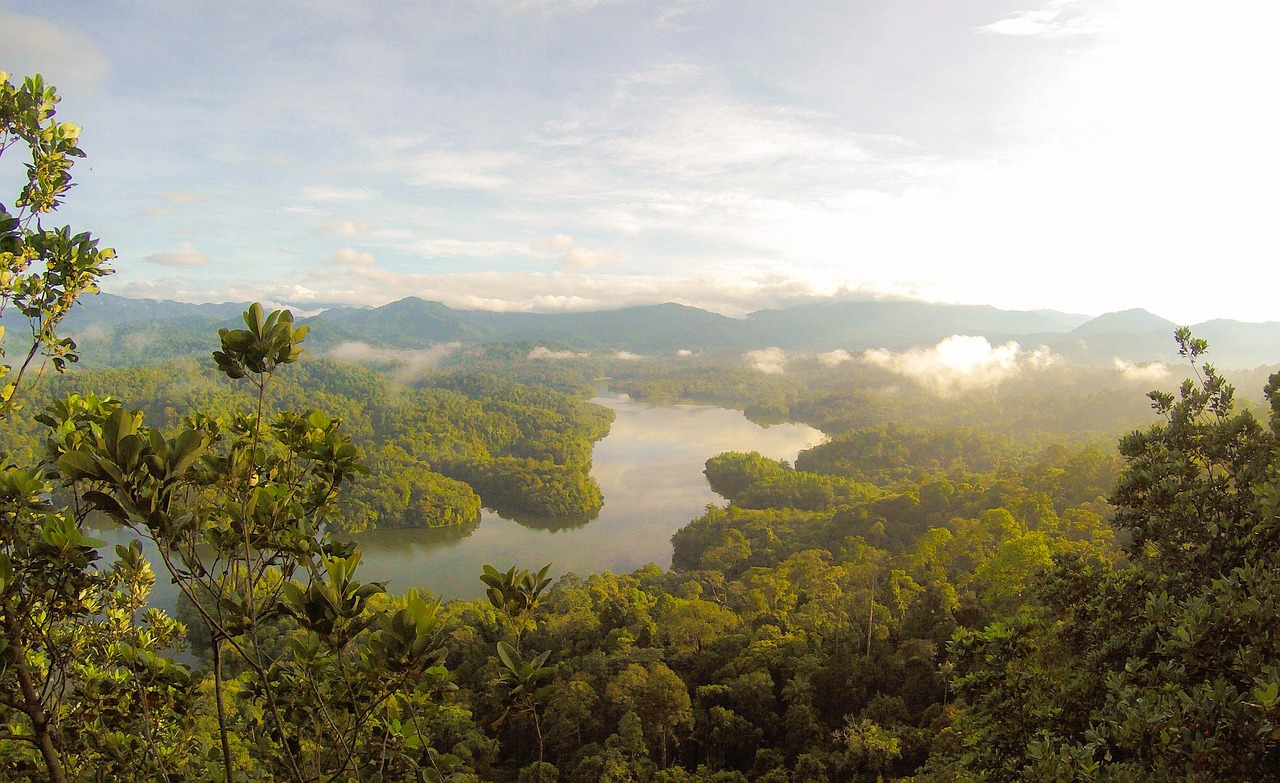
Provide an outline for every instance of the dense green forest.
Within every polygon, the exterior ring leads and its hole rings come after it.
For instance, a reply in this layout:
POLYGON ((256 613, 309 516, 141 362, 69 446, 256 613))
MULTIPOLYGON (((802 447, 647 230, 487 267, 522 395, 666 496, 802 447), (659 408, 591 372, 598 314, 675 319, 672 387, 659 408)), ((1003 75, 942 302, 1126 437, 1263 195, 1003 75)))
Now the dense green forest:
MULTIPOLYGON (((34 348, 3 368, 3 464, 0 468, 0 780, 605 781, 1243 781, 1280 780, 1280 375, 1268 383, 1256 414, 1204 360, 1205 344, 1181 330, 1176 337, 1191 378, 1173 393, 1073 393, 1069 386, 976 393, 947 400, 889 392, 873 380, 787 379, 731 386, 740 368, 709 371, 710 387, 676 396, 724 394, 787 417, 823 422, 832 439, 788 464, 754 454, 724 453, 707 461, 707 480, 725 498, 674 536, 673 566, 620 574, 562 575, 528 562, 484 569, 485 599, 440 604, 418 589, 399 596, 359 577, 359 545, 329 535, 335 523, 432 518, 427 503, 469 513, 472 486, 486 502, 574 503, 589 495, 589 450, 609 420, 577 394, 571 372, 514 381, 492 372, 441 371, 412 386, 302 355, 306 331, 287 313, 251 308, 237 327, 222 329, 207 363, 76 374, 32 384, 26 355, 58 367, 76 357, 56 327, 76 298, 94 291, 112 256, 90 237, 40 226, 68 188, 76 133, 52 119, 57 94, 37 80, 2 84, 3 150, 17 137, 32 151, 31 184, 0 216, 4 304, 34 318, 34 348), (135 545, 104 554, 83 524, 90 513, 105 515, 153 542, 160 560, 150 564, 135 545), (147 604, 157 570, 185 596, 180 622, 147 604), (1146 418, 1113 448, 1099 441, 1138 415, 1146 418), (171 656, 190 642, 199 664, 189 668, 171 656)), ((525 348, 487 348, 494 369, 525 348)))
MULTIPOLYGON (((828 366, 812 358, 789 361, 786 373, 764 374, 748 366, 738 357, 718 357, 707 364, 633 363, 614 367, 614 387, 639 399, 664 403, 681 402, 710 403, 743 410, 749 418, 764 424, 798 420, 831 434, 910 422, 912 426, 930 429, 974 429, 1016 437, 1023 447, 1037 448, 1066 440, 1112 446, 1117 433, 1149 423, 1150 409, 1143 394, 1145 388, 1112 370, 1078 367, 1052 367, 967 392, 943 397, 926 387, 876 366, 860 363, 853 372, 848 365, 828 366)), ((1240 376, 1250 382, 1257 379, 1241 372, 1240 376)))
MULTIPOLYGON (((266 399, 268 411, 321 409, 338 420, 362 452, 367 473, 358 477, 334 522, 344 530, 357 531, 371 527, 436 527, 475 523, 482 504, 509 516, 562 517, 596 513, 604 500, 590 474, 592 445, 607 433, 613 412, 585 401, 583 388, 570 393, 530 386, 480 373, 442 373, 408 386, 358 366, 326 360, 300 362, 295 371, 280 376, 266 399)), ((169 433, 180 428, 189 411, 226 415, 238 405, 235 387, 206 363, 177 359, 159 364, 49 376, 31 389, 28 410, 11 421, 6 447, 12 455, 31 460, 45 440, 34 413, 49 402, 84 388, 125 401, 142 413, 147 423, 169 433)))

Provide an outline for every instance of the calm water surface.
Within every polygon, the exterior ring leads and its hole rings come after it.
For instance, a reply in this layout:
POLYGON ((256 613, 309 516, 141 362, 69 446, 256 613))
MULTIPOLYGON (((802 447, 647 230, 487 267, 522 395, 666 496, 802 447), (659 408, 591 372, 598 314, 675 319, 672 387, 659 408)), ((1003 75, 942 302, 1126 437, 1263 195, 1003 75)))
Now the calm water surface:
MULTIPOLYGON (((597 518, 573 526, 526 519, 523 524, 484 510, 479 524, 467 530, 375 530, 358 536, 364 552, 361 578, 387 582, 392 593, 422 586, 443 599, 481 597, 484 589, 477 576, 486 562, 504 571, 512 565, 535 570, 549 562, 556 576, 572 571, 582 575, 601 571, 628 572, 649 562, 670 566, 672 534, 721 498, 711 491, 702 472, 706 459, 725 451, 757 451, 769 457, 794 461, 799 451, 824 441, 823 433, 806 425, 786 424, 763 428, 747 420, 741 412, 700 405, 656 406, 632 401, 624 395, 606 394, 592 400, 615 411, 616 417, 609 435, 594 446, 592 472, 604 494, 604 505, 597 518)), ((174 597, 167 578, 158 577, 153 599, 160 606, 172 606, 174 597)), ((94 534, 117 544, 129 536, 94 534)))

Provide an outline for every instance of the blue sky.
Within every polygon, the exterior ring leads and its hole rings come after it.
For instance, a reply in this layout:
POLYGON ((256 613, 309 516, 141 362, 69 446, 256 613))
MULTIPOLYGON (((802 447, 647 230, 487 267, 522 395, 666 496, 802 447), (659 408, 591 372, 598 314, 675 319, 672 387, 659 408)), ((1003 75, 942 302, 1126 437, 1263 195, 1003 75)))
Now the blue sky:
MULTIPOLYGON (((1137 306, 1185 323, 1217 317, 1278 320, 1276 81, 1280 55, 1270 39, 1280 15, 1271 3, 1126 0, 899 0, 772 2, 745 0, 474 0, 470 2, 159 2, 65 3, 0 1, 0 71, 44 74, 65 96, 59 115, 83 126, 84 160, 62 218, 119 250, 118 272, 103 288, 116 293, 191 301, 264 300, 305 309, 331 303, 382 304, 411 294, 465 308, 553 311, 675 301, 733 314, 831 296, 898 296, 1094 314, 1137 306)), ((17 161, 0 161, 0 186, 13 193, 17 161)))

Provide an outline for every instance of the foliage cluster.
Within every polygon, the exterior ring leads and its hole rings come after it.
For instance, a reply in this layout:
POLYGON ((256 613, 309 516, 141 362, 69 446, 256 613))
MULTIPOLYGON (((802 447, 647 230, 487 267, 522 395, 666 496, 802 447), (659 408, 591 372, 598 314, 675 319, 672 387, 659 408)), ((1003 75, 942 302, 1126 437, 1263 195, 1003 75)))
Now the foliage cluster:
POLYGON ((1174 394, 1152 392, 1151 401, 1165 422, 1126 436, 1119 445, 1127 466, 1112 494, 1115 528, 1126 535, 1125 560, 1115 569, 1080 558, 1059 558, 1039 585, 1039 602, 989 627, 958 635, 952 643, 957 692, 968 704, 955 723, 955 752, 935 758, 932 779, 951 779, 957 769, 978 770, 991 780, 1218 781, 1280 780, 1280 592, 1276 577, 1280 559, 1280 376, 1273 376, 1264 393, 1270 405, 1269 423, 1233 409, 1233 390, 1211 366, 1198 363, 1207 346, 1182 328, 1175 338, 1197 373, 1174 394))
MULTIPOLYGON (((341 421, 370 468, 345 495, 334 524, 352 532, 367 527, 442 527, 476 523, 482 503, 507 515, 561 517, 595 513, 603 503, 598 486, 590 476, 592 443, 607 434, 613 413, 575 396, 473 373, 441 373, 408 387, 370 370, 326 360, 309 360, 275 379, 264 403, 272 411, 302 410, 317 406, 341 421)), ((169 433, 181 427, 184 412, 198 409, 217 416, 233 411, 237 403, 236 389, 209 367, 185 360, 52 377, 34 385, 28 397, 37 401, 56 400, 85 387, 104 395, 129 399, 156 426, 169 433)), ((9 452, 33 458, 43 442, 42 428, 30 411, 11 422, 9 452)))

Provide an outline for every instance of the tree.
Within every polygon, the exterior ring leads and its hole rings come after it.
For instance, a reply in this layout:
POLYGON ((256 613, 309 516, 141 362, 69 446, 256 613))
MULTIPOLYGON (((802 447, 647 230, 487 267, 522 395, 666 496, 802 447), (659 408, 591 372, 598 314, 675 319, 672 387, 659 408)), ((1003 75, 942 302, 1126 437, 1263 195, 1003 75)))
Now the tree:
POLYGON ((506 572, 499 572, 490 565, 484 565, 480 579, 487 585, 486 596, 492 605, 507 616, 512 624, 516 641, 515 650, 519 650, 521 637, 533 622, 532 617, 542 594, 553 581, 546 576, 551 566, 550 562, 534 575, 523 569, 517 571, 514 565, 506 572))
POLYGON ((725 452, 706 461, 704 473, 712 490, 732 501, 754 484, 779 475, 789 469, 785 463, 765 457, 756 452, 747 453, 735 452, 725 452))
MULTIPOLYGON (((42 766, 45 779, 233 779, 261 775, 303 781, 369 777, 444 780, 458 761, 431 748, 430 726, 446 676, 435 639, 435 604, 416 594, 388 600, 380 584, 357 582, 358 548, 328 538, 339 490, 362 468, 357 451, 334 418, 318 411, 271 413, 266 391, 276 369, 297 360, 306 328, 295 328, 287 310, 267 314, 256 304, 244 314, 245 329, 222 329, 215 359, 222 374, 253 387, 251 408, 220 417, 196 410, 169 434, 147 426, 142 415, 105 396, 70 394, 36 417, 47 429, 45 453, 37 466, 0 465, 0 726, 0 777, 26 780, 42 766), (89 512, 102 513, 154 542, 163 564, 207 632, 213 657, 211 690, 160 652, 181 644, 181 627, 155 610, 143 611, 154 575, 137 546, 119 547, 111 568, 100 568, 96 542, 81 527, 89 512), (55 481, 71 504, 60 508, 49 501, 55 481), (209 692, 217 726, 203 724, 209 692), (222 664, 229 661, 240 674, 228 683, 222 664)), ((53 120, 58 95, 37 76, 15 87, 0 73, 0 155, 19 144, 30 151, 26 182, 11 208, 0 202, 0 314, 16 314, 30 325, 31 344, 16 365, 0 364, 0 415, 7 420, 18 407, 27 371, 41 355, 58 371, 77 359, 74 342, 58 335, 58 326, 82 293, 94 292, 113 255, 87 233, 45 228, 42 222, 69 191, 79 128, 53 120)))
POLYGON ((865 770, 876 773, 883 773, 901 754, 901 740, 892 733, 868 719, 856 720, 850 715, 844 727, 835 733, 845 765, 853 771, 865 770))
POLYGON ((553 668, 544 666, 551 653, 546 650, 526 662, 520 653, 505 641, 498 641, 497 654, 502 667, 502 671, 496 684, 499 696, 507 708, 495 723, 495 728, 501 725, 509 715, 529 716, 534 727, 538 750, 538 763, 542 764, 544 753, 544 740, 539 712, 539 707, 546 702, 555 690, 554 686, 540 684, 553 673, 553 668))
MULTIPOLYGON (((56 210, 72 186, 71 169, 75 158, 85 157, 78 145, 80 128, 72 123, 55 121, 58 92, 38 75, 24 79, 20 86, 12 85, 6 72, 0 72, 0 157, 15 145, 25 146, 31 155, 26 165, 26 182, 10 206, 0 202, 0 316, 12 308, 29 323, 31 344, 17 365, 16 376, 11 365, 0 362, 0 415, 13 411, 24 375, 38 355, 45 355, 58 371, 77 359, 75 341, 58 335, 58 327, 81 295, 98 292, 98 280, 112 271, 108 265, 115 251, 98 247, 98 241, 87 233, 73 233, 69 227, 45 228, 41 219, 56 210)), ((6 335, 0 326, 0 339, 6 335)))
POLYGON ((1126 464, 1112 496, 1115 526, 1129 535, 1126 565, 1114 570, 1106 560, 1061 555, 1040 580, 1039 607, 978 632, 960 633, 953 643, 957 694, 967 703, 956 725, 967 744, 959 764, 996 780, 1131 780, 1238 781, 1280 780, 1280 624, 1280 401, 1280 375, 1273 375, 1264 392, 1272 414, 1266 426, 1247 411, 1234 412, 1233 390, 1211 366, 1200 362, 1207 345, 1180 328, 1174 336, 1195 375, 1174 395, 1159 391, 1149 395, 1163 422, 1124 438, 1119 447, 1126 464))
POLYGON ((1280 649, 1276 645, 1280 600, 1280 464, 1280 374, 1272 376, 1264 392, 1272 414, 1268 427, 1247 411, 1234 412, 1234 389, 1208 364, 1199 364, 1208 346, 1184 327, 1175 334, 1180 354, 1188 359, 1196 378, 1183 383, 1177 396, 1155 391, 1149 396, 1165 423, 1126 437, 1119 446, 1127 464, 1111 499, 1117 510, 1113 523, 1133 537, 1127 549, 1133 573, 1120 576, 1145 599, 1141 605, 1123 603, 1114 628, 1129 628, 1127 660, 1108 676, 1094 730, 1070 749, 1078 757, 1089 751, 1085 767, 1111 755, 1113 778, 1143 768, 1165 779, 1280 780, 1280 649))
POLYGON ((659 768, 666 768, 668 761, 668 739, 678 727, 690 724, 692 720, 691 702, 686 685, 672 670, 662 663, 655 663, 647 668, 638 664, 631 664, 610 682, 606 692, 611 701, 621 706, 628 714, 635 713, 646 731, 658 739, 659 768))
MULTIPOLYGON (((36 752, 49 781, 68 780, 68 766, 99 764, 117 726, 101 713, 108 700, 123 715, 138 704, 170 702, 171 688, 179 686, 186 672, 158 658, 155 653, 178 640, 179 628, 157 612, 140 617, 152 577, 133 549, 122 549, 112 569, 97 569, 99 542, 82 533, 83 509, 56 508, 49 501, 50 487, 40 466, 15 466, 0 452, 0 726, 0 771, 13 780, 32 773, 30 751, 36 752), (101 725, 67 725, 71 714, 99 714, 101 725), (88 650, 106 650, 109 654, 86 660, 88 650)), ((36 75, 16 86, 0 71, 0 157, 15 147, 27 149, 26 181, 10 206, 0 201, 0 315, 14 312, 28 323, 31 343, 15 366, 0 361, 0 417, 6 425, 21 403, 20 394, 28 370, 41 354, 59 371, 77 359, 74 342, 58 335, 58 326, 81 294, 94 292, 114 253, 87 233, 73 234, 69 227, 47 228, 41 222, 59 206, 72 185, 71 166, 81 156, 78 126, 55 120, 58 92, 36 75)), ((153 746, 159 730, 144 712, 131 726, 153 746)), ((126 776, 120 765, 105 765, 126 776)))
POLYGON ((709 646, 739 624, 739 618, 732 612, 712 602, 697 598, 673 598, 658 605, 657 616, 659 635, 672 659, 692 662, 709 646))
POLYGON ((358 451, 340 428, 340 422, 319 411, 270 413, 266 395, 273 374, 299 357, 306 327, 295 328, 289 311, 266 313, 255 303, 243 314, 245 329, 222 329, 215 359, 223 374, 250 385, 252 407, 224 418, 192 413, 174 437, 144 425, 142 414, 111 402, 95 408, 70 401, 54 407, 45 422, 53 429, 49 458, 64 486, 84 503, 153 542, 164 565, 210 634, 222 778, 230 781, 237 775, 231 743, 230 695, 242 703, 240 709, 263 714, 261 724, 240 725, 237 732, 260 750, 257 762, 271 774, 301 783, 314 777, 429 769, 450 769, 457 760, 435 754, 421 726, 445 677, 435 636, 435 605, 413 592, 398 605, 386 603, 381 583, 361 583, 354 576, 361 557, 357 546, 330 538, 326 531, 343 485, 362 469, 358 451), (224 679, 224 662, 230 658, 242 672, 236 689, 224 679))

